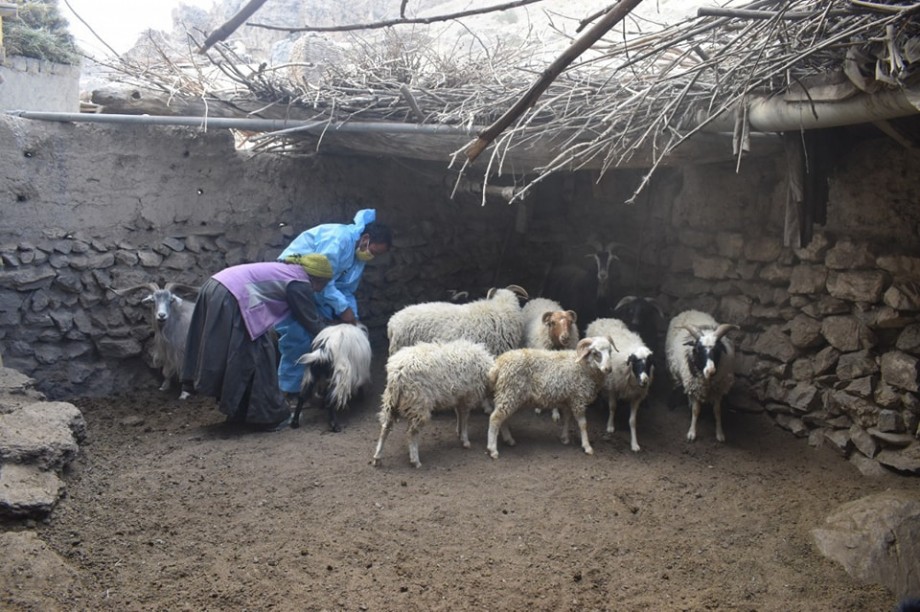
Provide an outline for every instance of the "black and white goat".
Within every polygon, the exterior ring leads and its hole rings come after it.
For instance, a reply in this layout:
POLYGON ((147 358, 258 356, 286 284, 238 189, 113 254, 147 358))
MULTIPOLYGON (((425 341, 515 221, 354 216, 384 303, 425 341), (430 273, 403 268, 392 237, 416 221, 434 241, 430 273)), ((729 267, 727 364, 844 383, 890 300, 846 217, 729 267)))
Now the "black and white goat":
MULTIPOLYGON (((162 289, 155 283, 151 282, 119 290, 111 289, 116 295, 124 296, 136 290, 145 289, 151 292, 142 299, 140 303, 151 305, 151 326, 154 334, 152 355, 154 367, 160 367, 163 378, 159 391, 167 391, 171 388, 173 380, 181 376, 185 355, 186 342, 190 323, 196 300, 184 300, 176 292, 194 292, 197 298, 198 287, 169 282, 162 289)), ((187 389, 181 389, 179 399, 185 400, 190 394, 187 389)))
POLYGON ((703 403, 712 403, 716 424, 716 437, 719 442, 725 441, 721 417, 721 401, 730 389, 734 381, 734 346, 730 339, 724 337, 729 331, 739 329, 735 324, 718 324, 711 315, 695 310, 687 310, 677 315, 670 321, 666 338, 667 367, 675 383, 681 387, 689 399, 692 415, 690 428, 686 436, 689 441, 695 440, 697 422, 703 403))
POLYGON ((620 246, 614 242, 603 245, 595 241, 589 241, 592 251, 585 256, 592 261, 587 267, 572 264, 555 266, 548 270, 540 295, 561 303, 564 307, 576 311, 582 333, 588 323, 600 317, 609 316, 612 309, 612 297, 615 292, 615 284, 619 277, 619 271, 616 263, 619 259, 614 251, 620 246))
POLYGON ((328 326, 317 334, 312 343, 310 352, 301 356, 296 362, 306 366, 296 408, 292 419, 291 428, 298 428, 303 404, 315 396, 321 398, 322 406, 326 409, 330 427, 333 432, 342 431, 335 414, 339 411, 344 410, 363 387, 370 383, 372 354, 367 328, 362 324, 341 324, 328 326))

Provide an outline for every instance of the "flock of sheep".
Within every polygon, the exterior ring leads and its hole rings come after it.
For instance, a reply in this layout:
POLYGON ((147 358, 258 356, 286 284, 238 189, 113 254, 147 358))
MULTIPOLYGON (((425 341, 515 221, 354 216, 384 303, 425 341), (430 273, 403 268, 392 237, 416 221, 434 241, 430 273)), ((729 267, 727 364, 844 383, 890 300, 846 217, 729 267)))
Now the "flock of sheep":
MULTIPOLYGON (((653 300, 631 296, 620 301, 611 318, 600 318, 588 323, 580 340, 576 313, 545 297, 527 301, 527 292, 515 285, 490 291, 486 298, 468 303, 432 302, 409 306, 395 313, 388 322, 389 356, 386 366, 387 379, 379 415, 381 431, 371 463, 380 466, 385 442, 397 418, 408 422, 409 460, 419 468, 418 438, 420 430, 435 411, 454 410, 457 417, 457 433, 464 448, 469 448, 468 422, 471 411, 480 407, 490 414, 486 449, 492 458, 499 457, 498 436, 509 446, 516 444, 506 421, 522 408, 553 409, 555 421, 561 419, 561 443, 568 444, 572 419, 577 423, 584 453, 594 454, 587 431, 586 410, 601 393, 608 399, 607 437, 614 433, 614 414, 618 401, 629 402, 631 450, 640 451, 636 430, 636 413, 648 394, 654 377, 653 347, 657 342, 657 319, 664 316, 653 300)), ((734 347, 726 334, 737 326, 717 323, 711 315, 690 309, 677 315, 669 323, 665 343, 669 373, 690 400, 692 416, 687 439, 693 441, 702 403, 712 403, 715 414, 717 440, 724 441, 721 419, 721 400, 733 384, 734 347)))
MULTIPOLYGON (((388 323, 389 353, 379 419, 382 427, 371 463, 380 466, 385 441, 398 418, 407 420, 410 463, 419 468, 418 433, 434 412, 454 410, 457 418, 457 433, 464 448, 469 448, 468 421, 472 409, 481 408, 490 415, 486 449, 492 458, 498 458, 498 435, 508 447, 516 444, 506 421, 522 408, 552 409, 554 421, 562 421, 560 439, 568 445, 572 419, 577 423, 584 453, 594 454, 587 431, 586 411, 600 394, 607 397, 609 412, 605 438, 614 434, 614 414, 618 402, 629 402, 630 448, 639 452, 636 423, 638 408, 647 398, 654 376, 654 349, 658 342, 658 322, 665 316, 653 299, 630 296, 619 301, 610 318, 597 318, 584 326, 584 338, 580 337, 577 312, 564 309, 558 301, 542 297, 530 299, 524 288, 515 285, 491 290, 485 298, 464 303, 454 301, 430 302, 408 306, 392 315, 388 323)), ((721 418, 721 401, 733 384, 734 348, 726 334, 738 326, 717 323, 711 315, 690 309, 670 319, 664 344, 669 374, 690 400, 691 422, 686 439, 694 441, 700 409, 705 402, 713 405, 718 441, 725 441, 721 418)), ((342 324, 328 327, 315 338, 310 351, 299 360, 307 366, 292 426, 297 428, 304 403, 316 396, 327 409, 331 430, 340 431, 336 416, 370 380, 371 350, 366 327, 342 324)), ((151 292, 143 301, 152 304, 155 363, 163 369, 165 391, 181 366, 192 303, 175 295, 176 284, 161 288, 149 283, 119 292, 119 296, 144 287, 151 292)))

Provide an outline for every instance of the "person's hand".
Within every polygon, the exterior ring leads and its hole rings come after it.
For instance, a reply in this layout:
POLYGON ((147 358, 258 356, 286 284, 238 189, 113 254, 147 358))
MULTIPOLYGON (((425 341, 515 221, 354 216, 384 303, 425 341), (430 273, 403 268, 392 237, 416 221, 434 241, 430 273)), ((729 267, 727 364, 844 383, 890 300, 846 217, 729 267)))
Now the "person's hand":
POLYGON ((344 310, 339 317, 343 323, 346 323, 354 325, 357 321, 353 310, 349 307, 344 310))

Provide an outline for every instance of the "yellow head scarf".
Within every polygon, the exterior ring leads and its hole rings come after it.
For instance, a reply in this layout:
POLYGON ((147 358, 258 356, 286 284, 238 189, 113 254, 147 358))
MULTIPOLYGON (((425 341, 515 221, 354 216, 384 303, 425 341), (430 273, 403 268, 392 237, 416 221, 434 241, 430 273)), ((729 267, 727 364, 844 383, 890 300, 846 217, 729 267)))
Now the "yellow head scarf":
POLYGON ((302 255, 291 255, 284 258, 285 262, 299 265, 310 275, 318 278, 331 279, 333 275, 333 269, 331 264, 325 255, 314 253, 302 255))

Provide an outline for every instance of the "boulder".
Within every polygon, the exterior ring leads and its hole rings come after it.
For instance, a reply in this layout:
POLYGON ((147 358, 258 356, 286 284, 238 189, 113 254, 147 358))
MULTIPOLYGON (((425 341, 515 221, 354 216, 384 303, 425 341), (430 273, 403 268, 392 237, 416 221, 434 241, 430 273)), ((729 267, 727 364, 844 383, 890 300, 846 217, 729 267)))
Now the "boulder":
POLYGON ((812 530, 812 535, 821 553, 842 565, 846 572, 856 579, 885 586, 899 598, 920 593, 920 494, 914 491, 899 491, 895 490, 873 495, 845 504, 826 519, 824 527, 812 530))

